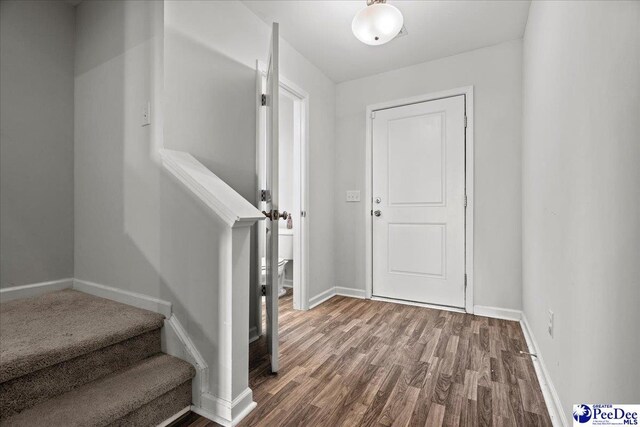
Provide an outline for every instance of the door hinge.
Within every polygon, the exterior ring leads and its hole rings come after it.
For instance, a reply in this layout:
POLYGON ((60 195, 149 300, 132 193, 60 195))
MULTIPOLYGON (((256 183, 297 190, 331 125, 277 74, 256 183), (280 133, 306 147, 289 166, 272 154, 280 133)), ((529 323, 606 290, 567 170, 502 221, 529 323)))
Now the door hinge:
POLYGON ((466 208, 468 204, 468 201, 466 193, 464 196, 464 207, 466 208))
POLYGON ((464 284, 465 294, 466 296, 467 282, 467 275, 465 272, 464 279, 464 284))
POLYGON ((375 111, 372 111, 371 114, 371 119, 374 119, 375 117, 375 111))
POLYGON ((266 106, 267 104, 267 96, 266 94, 262 94, 261 97, 261 106, 266 106))
POLYGON ((467 117, 465 114, 464 119, 464 126, 466 130, 467 127, 467 117))
POLYGON ((261 285, 261 294, 262 296, 266 296, 267 295, 266 290, 266 285, 261 285))
POLYGON ((267 190, 261 190, 260 193, 260 200, 264 202, 268 201, 267 200, 267 190))

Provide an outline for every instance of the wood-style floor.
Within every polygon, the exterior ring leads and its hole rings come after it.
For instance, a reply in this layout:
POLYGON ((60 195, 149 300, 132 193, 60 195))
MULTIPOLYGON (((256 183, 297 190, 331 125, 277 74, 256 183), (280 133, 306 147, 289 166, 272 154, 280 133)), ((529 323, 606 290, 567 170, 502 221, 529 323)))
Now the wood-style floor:
MULTIPOLYGON (((250 345, 250 385, 258 406, 241 422, 242 426, 552 426, 530 358, 518 352, 528 350, 519 323, 446 311, 337 296, 307 312, 293 311, 291 293, 280 299, 280 338, 281 370, 277 376, 270 373, 264 338, 250 345)), ((209 427, 215 424, 192 413, 181 421, 180 426, 209 427)))

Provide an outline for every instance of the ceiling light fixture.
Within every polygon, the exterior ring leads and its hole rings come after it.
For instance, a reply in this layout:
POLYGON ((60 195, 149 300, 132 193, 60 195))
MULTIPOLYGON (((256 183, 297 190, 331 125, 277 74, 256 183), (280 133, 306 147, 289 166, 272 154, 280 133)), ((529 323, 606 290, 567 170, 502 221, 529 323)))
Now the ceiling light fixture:
POLYGON ((403 14, 395 7, 386 3, 386 0, 367 0, 367 7, 359 11, 354 18, 352 22, 352 30, 355 36, 362 42, 369 45, 381 45, 387 43, 397 36, 403 26, 403 14))

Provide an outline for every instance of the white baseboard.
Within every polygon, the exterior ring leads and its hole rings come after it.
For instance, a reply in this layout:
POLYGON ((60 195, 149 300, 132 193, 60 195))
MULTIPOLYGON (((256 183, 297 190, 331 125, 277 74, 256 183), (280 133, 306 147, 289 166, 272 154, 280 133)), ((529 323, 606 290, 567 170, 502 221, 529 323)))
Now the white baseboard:
POLYGON ((357 289, 344 287, 335 286, 335 293, 338 295, 356 298, 363 299, 365 298, 365 291, 361 289, 357 289))
POLYGON ((530 353, 536 354, 538 357, 531 357, 534 367, 543 395, 553 426, 564 427, 568 427, 567 419, 563 415, 562 405, 557 392, 544 362, 543 358, 532 331, 529 325, 525 314, 521 312, 520 324, 530 353))
POLYGON ((167 318, 171 317, 172 310, 171 303, 138 293, 132 292, 79 279, 73 279, 73 288, 80 291, 96 296, 108 299, 162 314, 167 318))
POLYGON ((249 343, 251 343, 257 340, 259 337, 257 329, 257 326, 251 326, 249 330, 249 343))
POLYGON ((321 304, 334 296, 338 295, 343 296, 355 298, 364 299, 365 297, 365 291, 363 290, 351 288, 334 286, 321 293, 310 299, 309 304, 309 310, 321 304))
POLYGON ((63 279, 38 283, 4 288, 0 289, 0 301, 5 302, 13 300, 35 296, 45 293, 64 289, 73 288, 73 278, 66 278, 63 279))
POLYGON ((335 287, 331 287, 325 291, 309 299, 309 309, 313 309, 315 307, 319 305, 336 295, 335 287))
POLYGON ((258 405, 253 400, 252 390, 248 388, 235 399, 231 402, 219 398, 208 393, 203 394, 202 406, 192 406, 192 411, 224 426, 232 427, 237 425, 258 405))
POLYGON ((474 305, 474 314, 478 316, 482 316, 515 321, 520 321, 522 317, 522 311, 518 310, 495 307, 484 306, 474 305))

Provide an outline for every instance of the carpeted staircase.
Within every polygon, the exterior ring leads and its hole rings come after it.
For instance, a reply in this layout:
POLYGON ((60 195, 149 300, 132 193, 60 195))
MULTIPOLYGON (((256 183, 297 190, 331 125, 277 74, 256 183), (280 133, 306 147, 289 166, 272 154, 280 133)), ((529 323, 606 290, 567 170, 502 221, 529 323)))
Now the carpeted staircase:
POLYGON ((160 331, 163 325, 163 315, 72 290, 64 290, 0 304, 0 426, 154 426, 191 404, 191 381, 196 372, 190 364, 174 357, 161 353, 160 331))

